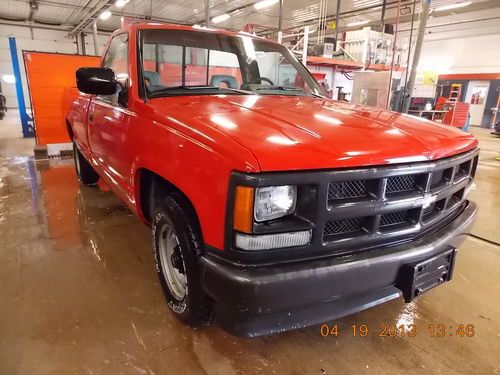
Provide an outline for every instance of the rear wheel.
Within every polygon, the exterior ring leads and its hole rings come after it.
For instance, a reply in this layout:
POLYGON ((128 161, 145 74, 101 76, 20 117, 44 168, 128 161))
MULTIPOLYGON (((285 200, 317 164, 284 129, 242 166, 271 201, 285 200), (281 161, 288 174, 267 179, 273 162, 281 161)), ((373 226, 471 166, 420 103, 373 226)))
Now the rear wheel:
POLYGON ((212 303, 202 288, 199 269, 198 254, 201 247, 201 237, 192 220, 182 205, 182 199, 177 199, 169 196, 162 200, 155 208, 155 213, 152 228, 154 257, 159 280, 169 307, 178 319, 194 328, 210 323, 212 316, 212 303))
POLYGON ((99 177, 98 175, 88 161, 86 160, 78 149, 75 142, 73 142, 73 147, 75 166, 76 172, 79 179, 81 183, 88 186, 95 185, 98 181, 99 177))

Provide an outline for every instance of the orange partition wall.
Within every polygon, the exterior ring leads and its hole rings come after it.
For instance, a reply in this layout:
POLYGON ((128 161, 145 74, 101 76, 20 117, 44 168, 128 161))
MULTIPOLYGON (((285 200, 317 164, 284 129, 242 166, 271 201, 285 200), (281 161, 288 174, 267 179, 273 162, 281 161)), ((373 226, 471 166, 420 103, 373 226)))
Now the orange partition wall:
POLYGON ((75 73, 78 68, 86 66, 94 67, 99 65, 101 57, 64 54, 23 51, 24 59, 34 118, 37 144, 41 145, 70 142, 65 125, 65 118, 71 102, 78 94, 75 78, 75 73))

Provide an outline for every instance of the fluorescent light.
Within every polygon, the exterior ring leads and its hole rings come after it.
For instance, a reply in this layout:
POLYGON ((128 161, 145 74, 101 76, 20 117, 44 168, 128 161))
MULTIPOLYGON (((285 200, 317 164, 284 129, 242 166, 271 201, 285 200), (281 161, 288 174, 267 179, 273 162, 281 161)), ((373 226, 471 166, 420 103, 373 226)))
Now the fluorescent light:
POLYGON ((105 20, 109 19, 112 15, 112 13, 108 10, 104 11, 99 15, 99 17, 101 20, 105 20))
POLYGON ((357 20, 359 21, 355 21, 347 24, 346 26, 349 27, 358 26, 363 25, 369 23, 369 20, 357 20))
POLYGON ((125 7, 126 4, 129 3, 130 0, 116 0, 114 4, 116 7, 121 8, 125 7))
POLYGON ((254 4, 254 8, 258 10, 267 8, 272 6, 276 4, 280 0, 263 0, 254 4))
POLYGON ((7 83, 12 84, 16 82, 16 79, 14 75, 10 74, 6 74, 2 76, 2 80, 7 83))
POLYGON ((225 21, 230 18, 230 15, 226 13, 215 17, 210 20, 214 23, 219 23, 225 21))
POLYGON ((448 10, 465 7, 471 4, 471 1, 467 1, 463 2, 445 5, 434 8, 434 11, 443 11, 448 10))

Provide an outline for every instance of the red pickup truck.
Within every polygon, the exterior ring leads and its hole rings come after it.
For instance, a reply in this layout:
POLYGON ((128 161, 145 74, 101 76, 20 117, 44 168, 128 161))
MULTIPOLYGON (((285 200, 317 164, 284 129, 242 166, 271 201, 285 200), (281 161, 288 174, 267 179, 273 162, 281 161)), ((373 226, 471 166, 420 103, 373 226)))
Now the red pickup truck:
POLYGON ((67 116, 67 128, 74 145, 76 170, 82 184, 93 185, 101 178, 151 228, 156 269, 170 308, 179 319, 194 327, 215 321, 234 335, 253 336, 314 325, 353 313, 402 296, 406 302, 451 278, 457 248, 468 232, 476 213, 476 205, 466 199, 478 163, 478 141, 468 133, 425 120, 384 110, 329 100, 304 66, 284 46, 249 34, 153 23, 131 25, 112 34, 99 68, 80 68, 75 75, 80 93, 67 116))

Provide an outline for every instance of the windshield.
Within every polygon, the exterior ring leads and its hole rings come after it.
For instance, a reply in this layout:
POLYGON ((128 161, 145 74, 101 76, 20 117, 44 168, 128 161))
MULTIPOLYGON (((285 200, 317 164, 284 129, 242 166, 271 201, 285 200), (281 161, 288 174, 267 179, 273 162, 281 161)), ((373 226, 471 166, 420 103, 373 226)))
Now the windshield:
POLYGON ((229 36, 210 32, 154 29, 156 30, 140 30, 140 51, 141 65, 140 78, 144 84, 141 88, 141 94, 150 98, 166 96, 192 95, 241 94, 307 96, 322 96, 324 93, 310 74, 284 46, 243 35, 229 36))

